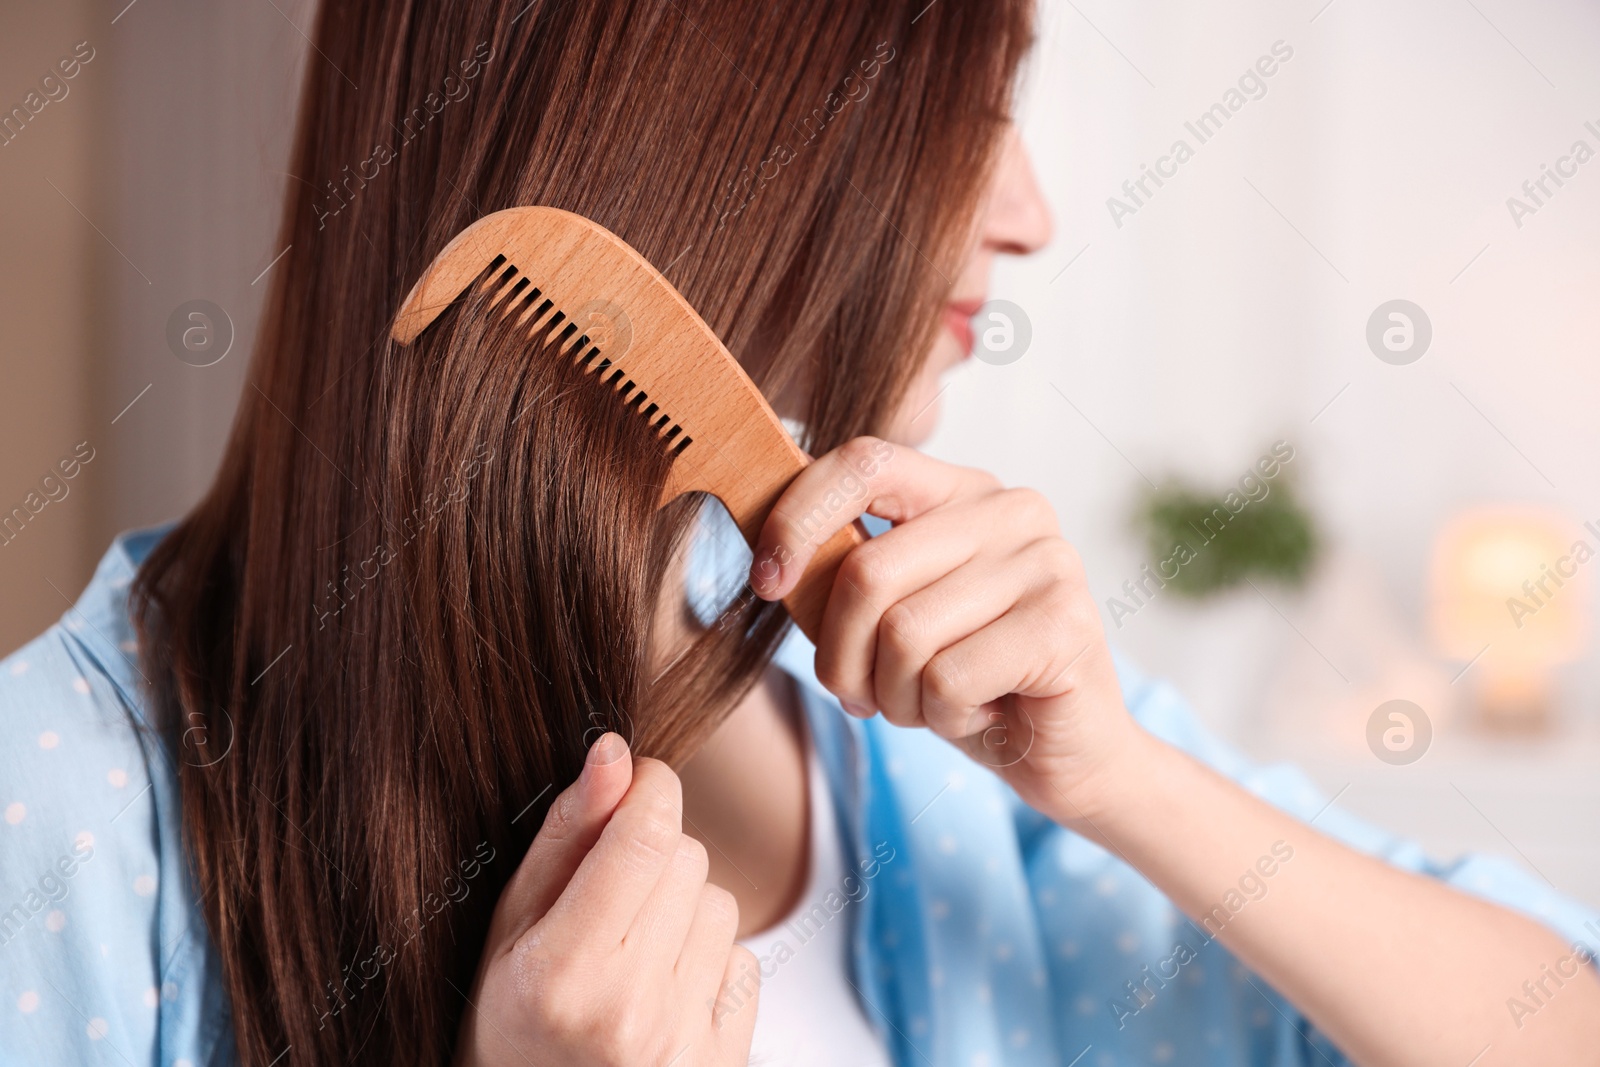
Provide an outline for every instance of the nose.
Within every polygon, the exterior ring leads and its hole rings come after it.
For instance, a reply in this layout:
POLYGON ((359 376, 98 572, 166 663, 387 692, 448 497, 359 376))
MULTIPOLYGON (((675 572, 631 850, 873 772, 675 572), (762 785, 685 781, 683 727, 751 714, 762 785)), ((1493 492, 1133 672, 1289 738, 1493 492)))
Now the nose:
POLYGON ((1035 252, 1047 245, 1052 235, 1052 218, 1036 178, 1028 152, 1016 127, 1012 125, 1007 131, 995 174, 983 229, 983 243, 995 252, 1023 255, 1035 252))

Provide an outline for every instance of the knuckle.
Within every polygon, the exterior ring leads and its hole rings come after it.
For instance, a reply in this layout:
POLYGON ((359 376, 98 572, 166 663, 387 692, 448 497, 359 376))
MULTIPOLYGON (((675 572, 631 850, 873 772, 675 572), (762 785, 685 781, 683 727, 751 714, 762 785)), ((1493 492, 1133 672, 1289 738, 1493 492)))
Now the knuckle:
POLYGON ((845 669, 836 656, 824 656, 820 648, 816 657, 816 680, 821 681, 822 687, 831 693, 843 693, 848 685, 845 675, 845 669))
POLYGON ((674 860, 681 870, 697 880, 704 880, 709 871, 709 857, 706 847, 697 839, 684 833, 680 838, 674 860))
POLYGON ((1000 490, 1000 497, 1007 507, 1014 512, 1021 524, 1027 528, 1054 528, 1055 522, 1054 510, 1045 496, 1036 490, 1024 487, 1000 490))
POLYGON ((1060 589, 1048 595, 1034 611, 1035 631, 1046 648, 1061 649, 1073 644, 1075 634, 1081 632, 1084 621, 1084 614, 1078 606, 1079 598, 1073 597, 1060 589))
POLYGON ((699 911, 712 930, 717 931, 719 935, 726 934, 728 940, 732 941, 732 935, 737 929, 739 917, 739 909, 737 901, 732 893, 712 883, 708 883, 702 887, 699 905, 699 911))
POLYGON ((903 655, 915 655, 928 625, 924 611, 902 600, 883 613, 878 640, 903 655))
POLYGON ((1072 550, 1070 556, 1056 554, 1060 551, 1051 549, 1043 566, 1049 578, 1027 601, 1045 623, 1059 622, 1069 626, 1078 626, 1090 615, 1099 618, 1092 598, 1088 594, 1087 578, 1081 562, 1072 550))
POLYGON ((815 663, 815 672, 819 683, 827 690, 837 695, 847 692, 851 680, 846 676, 843 661, 831 648, 825 647, 818 650, 815 663))
POLYGON ((736 943, 731 948, 728 964, 729 971, 740 976, 740 991, 751 1000, 758 996, 761 982, 759 957, 747 947, 736 943))
POLYGON ((648 1049, 657 1037, 652 1020, 648 1019, 635 998, 626 997, 621 999, 604 1026, 594 1033, 597 1049, 606 1064, 618 1067, 632 1067, 642 1061, 648 1049))
POLYGON ((675 803, 661 792, 646 786, 641 792, 628 798, 628 802, 612 820, 628 845, 641 860, 669 858, 676 852, 681 835, 681 817, 675 803))
POLYGON ((847 556, 841 568, 841 577, 861 596, 870 602, 882 594, 893 582, 897 572, 897 568, 890 554, 869 540, 855 549, 847 556))
POLYGON ((542 1023, 541 1029, 563 1040, 569 1040, 585 1033, 590 1027, 588 1012, 578 998, 558 987, 552 987, 546 995, 535 999, 534 1003, 538 1005, 538 1016, 542 1023))
POLYGON ((563 791, 550 806, 537 836, 552 841, 563 841, 571 835, 576 825, 578 802, 575 786, 563 791))
POLYGON ((932 657, 923 673, 922 686, 925 700, 944 708, 959 706, 963 701, 966 688, 966 679, 957 657, 944 649, 932 657))
POLYGON ((992 493, 1005 491, 1004 484, 997 476, 988 471, 977 468, 969 468, 972 472, 972 478, 980 489, 992 493))
POLYGON ((654 815, 642 815, 630 826, 628 836, 630 845, 642 859, 655 859, 673 855, 676 851, 681 832, 672 820, 654 815))
POLYGON ((568 1035, 580 1033, 588 1024, 590 1014, 586 975, 572 960, 553 955, 539 938, 525 938, 514 947, 510 957, 512 982, 519 993, 521 1002, 531 1008, 547 1029, 554 1033, 568 1035))
POLYGON ((1085 579, 1085 569, 1081 556, 1073 545, 1064 539, 1052 537, 1041 541, 1037 550, 1047 574, 1061 581, 1074 585, 1080 584, 1085 579))
POLYGON ((754 953, 744 946, 731 944, 726 958, 719 966, 717 1002, 714 1012, 713 1025, 720 1031, 732 1015, 743 1013, 748 1026, 752 1024, 759 998, 761 980, 760 963, 754 953))
POLYGON ((840 447, 839 456, 848 466, 863 473, 875 471, 887 443, 874 436, 864 435, 852 439, 840 447))
POLYGON ((1101 622, 1096 606, 1088 596, 1075 593, 1069 594, 1063 593, 1056 609, 1058 617, 1062 619, 1063 637, 1081 641, 1085 635, 1094 635, 1101 632, 1101 622))

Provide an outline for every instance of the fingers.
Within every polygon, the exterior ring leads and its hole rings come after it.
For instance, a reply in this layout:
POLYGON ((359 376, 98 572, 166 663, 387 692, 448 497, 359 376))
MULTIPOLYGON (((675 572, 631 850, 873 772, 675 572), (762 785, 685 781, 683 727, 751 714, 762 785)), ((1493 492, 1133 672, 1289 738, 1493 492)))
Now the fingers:
MULTIPOLYGON (((951 508, 887 531, 854 550, 842 564, 824 615, 822 637, 816 653, 817 678, 855 714, 864 715, 882 706, 872 684, 881 625, 897 604, 955 571, 966 568, 983 550, 983 543, 967 529, 978 524, 966 508, 951 508)), ((926 644, 930 635, 908 636, 913 643, 926 644)))
POLYGON ((701 887, 689 930, 677 958, 675 972, 681 980, 699 982, 695 991, 713 998, 721 982, 729 953, 736 937, 739 915, 737 902, 730 892, 711 883, 706 883, 701 887))
POLYGON ((724 1053, 730 1063, 746 1063, 749 1054, 758 1007, 760 983, 759 964, 754 954, 743 946, 735 945, 727 956, 725 966, 720 976, 722 996, 713 1012, 713 1033, 719 1038, 724 1053))
POLYGON ((965 495, 991 489, 998 484, 986 473, 941 463, 908 448, 893 446, 874 437, 856 438, 812 463, 790 484, 767 517, 756 546, 749 583, 759 596, 773 601, 788 594, 816 552, 833 534, 866 512, 901 523, 965 495))
MULTIPOLYGON (((918 589, 921 575, 902 576, 916 565, 889 564, 877 569, 877 584, 867 577, 873 569, 848 561, 832 600, 816 662, 818 679, 856 716, 878 711, 899 726, 926 726, 951 739, 966 735, 971 713, 999 695, 1043 696, 1068 655, 1100 631, 1083 584, 1081 564, 1071 546, 1057 536, 1042 536, 1012 549, 1005 537, 996 536, 996 544, 918 589), (990 683, 1010 687, 979 695, 969 691, 990 683)), ((1005 501, 982 500, 961 504, 893 530, 860 549, 882 548, 886 559, 936 556, 941 542, 959 541, 958 528, 975 523, 1024 530, 1033 528, 1022 515, 1010 523, 1005 501)))
POLYGON ((1010 694, 1039 698, 1058 695, 1068 684, 1066 680, 1086 648, 1095 647, 1096 632, 1086 624, 1074 626, 1072 613, 1055 594, 1028 598, 998 620, 934 655, 921 675, 921 709, 927 724, 942 736, 954 738, 965 735, 976 709, 1010 694))
POLYGON ((709 869, 707 850, 697 839, 685 834, 680 836, 677 850, 649 898, 636 918, 624 942, 625 949, 637 952, 647 964, 657 970, 670 971, 675 968, 698 908, 709 869))
POLYGON ((606 733, 591 748, 578 781, 559 794, 549 808, 543 824, 497 903, 488 945, 512 942, 548 912, 597 840, 608 820, 628 789, 632 779, 632 759, 626 742, 616 733, 606 733))
POLYGON ((879 709, 900 725, 916 725, 917 674, 933 653, 1002 615, 1021 595, 1063 576, 1075 555, 1058 535, 1054 512, 1040 495, 1028 490, 1000 490, 969 496, 891 530, 854 549, 842 564, 825 612, 816 661, 818 678, 857 716, 879 709), (888 676, 878 676, 879 666, 889 668, 888 676))
POLYGON ((600 835, 547 915, 550 937, 597 950, 620 945, 666 869, 678 852, 681 829, 681 786, 677 775, 665 764, 653 759, 634 760, 632 782, 600 835))
MULTIPOLYGON (((1073 570, 1075 554, 1060 538, 1041 538, 1009 553, 982 556, 935 583, 904 598, 885 612, 879 625, 870 683, 879 709, 889 721, 901 725, 933 727, 942 736, 953 736, 948 729, 963 725, 934 719, 925 705, 926 675, 945 669, 937 655, 1036 601, 1056 608, 1068 604, 1063 575, 1073 570)), ((1056 633, 1062 613, 1040 612, 1033 627, 999 650, 1004 660, 1015 665, 1014 672, 1024 675, 1056 655, 1056 633)))
POLYGON ((1002 618, 1030 588, 1031 578, 1019 567, 987 560, 967 565, 888 608, 881 617, 875 643, 876 656, 857 685, 870 688, 874 707, 895 725, 912 727, 927 725, 922 707, 923 672, 938 669, 931 661, 939 652, 1002 618))
POLYGON ((579 781, 556 798, 541 829, 498 903, 490 935, 502 929, 502 938, 485 954, 475 984, 474 1021, 464 1022, 467 1047, 479 1048, 491 1029, 499 1044, 529 1060, 521 1046, 524 1037, 540 1063, 587 1062, 598 1051, 608 1063, 658 1062, 696 1047, 695 1062, 744 1063, 748 1057, 760 977, 753 954, 735 945, 739 909, 731 893, 707 883, 708 861, 704 846, 683 834, 679 777, 665 763, 633 758, 617 734, 607 734, 591 751, 579 781), (514 921, 520 933, 506 941, 503 929, 514 921), (718 1025, 719 999, 728 1025, 718 1025))

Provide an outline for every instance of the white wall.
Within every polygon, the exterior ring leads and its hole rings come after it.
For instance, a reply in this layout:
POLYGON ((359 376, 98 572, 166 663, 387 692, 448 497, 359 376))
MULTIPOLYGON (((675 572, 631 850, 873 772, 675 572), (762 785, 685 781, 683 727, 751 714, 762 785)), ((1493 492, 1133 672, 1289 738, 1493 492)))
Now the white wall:
POLYGON ((108 522, 104 535, 177 517, 192 505, 210 482, 230 427, 268 279, 259 275, 282 249, 276 244, 297 95, 314 4, 309 0, 221 5, 207 0, 134 4, 105 30, 116 81, 101 149, 109 175, 107 235, 128 257, 107 259, 107 289, 116 324, 107 338, 110 372, 101 383, 99 405, 113 416, 138 398, 118 420, 107 461, 108 522), (199 298, 221 307, 233 323, 235 342, 228 355, 212 366, 194 367, 176 358, 167 341, 167 320, 177 306, 199 298))
MULTIPOLYGON (((1580 519, 1600 519, 1597 328, 1600 159, 1590 163, 1519 229, 1504 202, 1580 137, 1600 150, 1584 119, 1600 120, 1600 11, 1574 0, 1372 3, 1360 0, 1117 4, 1107 0, 1048 0, 1023 120, 1057 222, 1054 248, 1000 270, 994 293, 1020 303, 1033 318, 1033 350, 1010 367, 973 363, 957 373, 933 450, 1049 492, 1103 602, 1147 559, 1126 518, 1143 474, 1159 484, 1175 473, 1217 483, 1233 480, 1276 437, 1295 444, 1294 469, 1329 541, 1331 566, 1304 596, 1264 587, 1198 609, 1160 598, 1112 632, 1145 667, 1178 680, 1213 724, 1243 739, 1297 711, 1285 703, 1377 691, 1399 646, 1444 703, 1470 695, 1447 683, 1460 664, 1428 663, 1421 625, 1429 545, 1442 519, 1469 502, 1547 502, 1580 519), (1402 296, 1423 306, 1435 326, 1431 351, 1410 367, 1382 364, 1365 346, 1365 322, 1377 304, 1402 296), (1295 53, 1211 141, 1201 145, 1183 129, 1279 39, 1295 53), (1105 201, 1183 135, 1197 151, 1136 215, 1115 226, 1105 201)), ((1584 662, 1561 671, 1564 709, 1587 715, 1600 699, 1600 664, 1591 648, 1584 662)))

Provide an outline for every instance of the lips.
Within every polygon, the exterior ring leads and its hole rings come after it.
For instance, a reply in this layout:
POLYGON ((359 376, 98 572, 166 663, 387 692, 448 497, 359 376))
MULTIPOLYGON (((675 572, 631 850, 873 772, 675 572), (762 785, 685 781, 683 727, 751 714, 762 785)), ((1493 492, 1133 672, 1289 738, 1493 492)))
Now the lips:
POLYGON ((944 324, 959 344, 964 355, 970 355, 974 346, 974 332, 970 321, 982 306, 984 301, 980 299, 954 302, 946 305, 942 316, 944 324))

